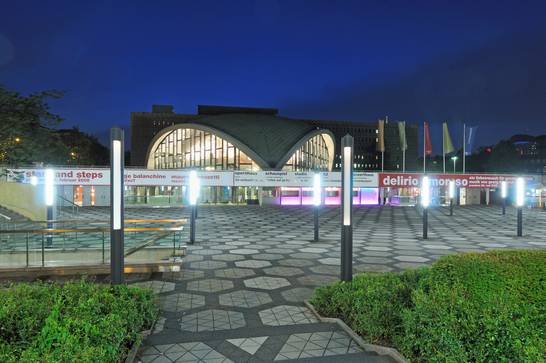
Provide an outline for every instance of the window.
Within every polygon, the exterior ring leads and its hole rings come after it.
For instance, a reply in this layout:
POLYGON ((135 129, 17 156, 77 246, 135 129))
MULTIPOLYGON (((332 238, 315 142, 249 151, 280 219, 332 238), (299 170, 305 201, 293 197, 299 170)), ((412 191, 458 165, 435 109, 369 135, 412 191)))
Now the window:
POLYGON ((213 134, 199 130, 191 129, 176 129, 165 135, 150 157, 153 163, 155 169, 190 168, 196 167, 211 170, 241 169, 242 170, 260 170, 259 166, 249 157, 232 144, 213 134))

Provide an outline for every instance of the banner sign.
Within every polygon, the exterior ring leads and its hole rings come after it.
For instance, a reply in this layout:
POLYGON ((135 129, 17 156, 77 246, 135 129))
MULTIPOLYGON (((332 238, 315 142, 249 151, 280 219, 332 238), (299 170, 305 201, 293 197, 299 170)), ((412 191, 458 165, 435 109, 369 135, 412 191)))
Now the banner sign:
MULTIPOLYGON (((188 185, 189 171, 171 170, 126 169, 125 170, 125 186, 175 186, 188 185)), ((98 186, 110 184, 110 169, 55 169, 55 185, 89 185, 98 186)), ((233 172, 225 171, 204 171, 202 172, 197 172, 202 186, 219 186, 232 185, 233 177, 233 172)), ((31 183, 31 178, 36 176, 36 184, 44 184, 44 169, 7 169, 7 181, 25 183, 31 183)))
MULTIPOLYGON (((265 171, 197 171, 202 186, 242 186, 265 187, 313 187, 313 172, 265 171)), ((177 186, 188 185, 189 170, 162 170, 140 169, 125 169, 125 186, 177 186)), ((456 186, 466 188, 497 188, 504 179, 510 184, 515 183, 516 175, 491 174, 428 174, 432 187, 447 187, 450 180, 455 180, 456 186)), ((354 188, 373 187, 390 187, 394 188, 413 187, 419 187, 423 173, 380 173, 354 172, 353 181, 354 188)), ((83 168, 79 169, 55 169, 55 185, 92 185, 96 186, 109 185, 110 181, 110 170, 105 168, 83 168)), ((44 184, 44 169, 32 169, 6 169, 7 181, 25 183, 31 183, 31 177, 36 177, 36 184, 44 184)), ((341 172, 321 172, 323 187, 341 187, 341 172)), ((527 184, 540 183, 539 176, 526 175, 527 184)))
MULTIPOLYGON (((467 188, 495 188, 499 187, 501 181, 505 181, 509 184, 515 183, 517 176, 515 175, 487 174, 426 174, 429 176, 431 187, 447 187, 450 180, 454 180, 456 187, 467 188)), ((379 187, 391 187, 395 188, 414 187, 420 187, 421 180, 423 173, 379 173, 379 187)), ((535 181, 533 176, 525 176, 527 182, 533 182, 535 181)))
MULTIPOLYGON (((300 172, 278 171, 235 171, 233 174, 233 186, 240 186, 283 187, 313 187, 313 178, 314 172, 300 172)), ((354 187, 377 187, 378 183, 378 173, 355 173, 353 178, 354 187)), ((322 179, 322 187, 340 187, 341 183, 341 172, 320 172, 322 179)))

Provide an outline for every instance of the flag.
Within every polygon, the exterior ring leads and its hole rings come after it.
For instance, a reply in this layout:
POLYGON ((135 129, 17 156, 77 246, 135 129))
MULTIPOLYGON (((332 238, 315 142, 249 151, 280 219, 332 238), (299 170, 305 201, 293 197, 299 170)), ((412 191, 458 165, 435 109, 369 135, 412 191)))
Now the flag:
POLYGON ((405 128, 405 121, 401 121, 403 122, 398 122, 399 133, 400 139, 401 150, 403 150, 403 151, 407 150, 407 144, 405 128))
POLYGON ((384 132, 384 120, 379 120, 378 123, 378 142, 377 147, 378 151, 383 152, 385 151, 384 132))
POLYGON ((424 140, 424 145, 425 155, 432 155, 432 147, 429 129, 429 126, 427 122, 424 122, 424 131, 425 135, 424 140))
POLYGON ((443 122, 443 153, 446 154, 453 152, 455 150, 450 136, 449 133, 447 122, 443 122))
POLYGON ((473 126, 471 127, 467 127, 466 129, 465 142, 465 155, 471 155, 472 153, 473 145, 475 141, 475 136, 478 126, 473 126))

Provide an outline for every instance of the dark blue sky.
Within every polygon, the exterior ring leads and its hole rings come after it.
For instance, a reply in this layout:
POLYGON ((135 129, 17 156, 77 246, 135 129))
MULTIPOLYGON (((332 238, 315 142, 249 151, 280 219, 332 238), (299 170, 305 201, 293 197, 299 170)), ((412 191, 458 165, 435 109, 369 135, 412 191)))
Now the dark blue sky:
POLYGON ((152 104, 173 104, 178 113, 194 113, 198 104, 214 104, 277 107, 284 116, 308 118, 371 121, 384 115, 413 122, 432 121, 433 134, 438 137, 441 121, 450 120, 454 138, 459 139, 461 122, 480 125, 478 144, 488 144, 516 133, 546 134, 546 1, 300 1, 294 0, 212 1, 31 1, 4 1, 0 15, 0 84, 25 93, 53 88, 66 91, 66 97, 53 103, 53 111, 66 118, 65 127, 77 125, 85 131, 100 133, 114 124, 129 125, 130 111, 149 111, 152 104))

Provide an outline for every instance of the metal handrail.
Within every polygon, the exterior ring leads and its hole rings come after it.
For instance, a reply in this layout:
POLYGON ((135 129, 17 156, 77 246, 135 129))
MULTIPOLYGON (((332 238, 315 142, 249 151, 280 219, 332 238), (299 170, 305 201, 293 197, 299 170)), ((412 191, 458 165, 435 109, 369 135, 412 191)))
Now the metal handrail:
MULTIPOLYGON (((110 227, 102 227, 100 228, 89 228, 67 229, 57 229, 53 228, 37 229, 28 229, 6 230, 0 230, 0 234, 17 234, 21 233, 38 234, 45 233, 49 234, 66 233, 74 233, 81 232, 85 233, 102 232, 106 232, 110 231, 110 227)), ((158 231, 182 231, 184 227, 181 226, 177 227, 154 227, 124 228, 124 232, 135 232, 158 231)))
MULTIPOLYGON (((124 222, 125 224, 130 223, 187 223, 187 219, 125 219, 124 222)), ((20 222, 33 223, 75 223, 84 222, 88 224, 93 223, 110 223, 110 220, 93 220, 75 219, 70 220, 55 220, 33 221, 22 221, 20 222)))
MULTIPOLYGON (((29 239, 30 235, 41 235, 41 248, 38 248, 41 252, 41 265, 45 268, 45 251, 50 249, 45 246, 45 239, 50 238, 54 235, 59 234, 75 233, 77 241, 77 233, 102 233, 102 263, 105 263, 105 234, 110 231, 110 227, 106 227, 82 228, 53 228, 31 229, 0 230, 0 234, 22 234, 26 235, 25 243, 26 267, 30 267, 29 260, 29 253, 31 250, 29 247, 29 239)), ((173 257, 176 253, 176 247, 177 233, 180 248, 181 233, 183 229, 183 225, 188 221, 184 219, 172 219, 156 220, 137 219, 133 220, 125 220, 125 222, 137 223, 146 222, 150 223, 157 222, 157 223, 168 222, 174 223, 174 225, 169 227, 134 227, 124 228, 124 232, 164 232, 147 240, 142 244, 129 248, 125 255, 125 257, 150 245, 159 239, 164 238, 166 235, 173 234, 173 257)), ((35 251, 38 249, 32 249, 35 251)))

